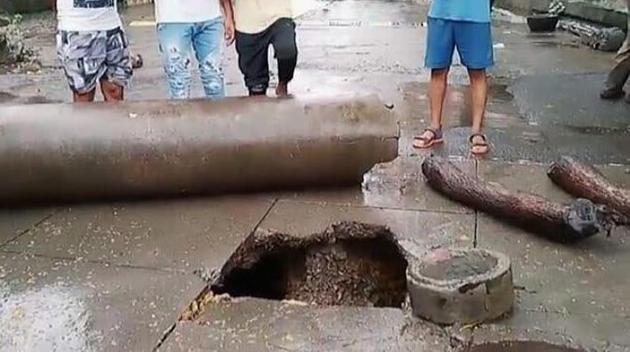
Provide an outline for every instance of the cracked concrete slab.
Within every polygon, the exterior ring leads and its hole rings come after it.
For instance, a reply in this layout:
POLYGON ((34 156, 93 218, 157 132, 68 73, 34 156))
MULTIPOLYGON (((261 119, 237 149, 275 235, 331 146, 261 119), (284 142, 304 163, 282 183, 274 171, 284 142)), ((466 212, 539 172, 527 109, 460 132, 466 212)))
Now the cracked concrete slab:
POLYGON ((542 128, 549 147, 555 154, 569 155, 590 163, 627 163, 630 159, 626 153, 630 148, 630 123, 627 106, 621 102, 602 101, 598 96, 606 78, 606 74, 577 74, 573 73, 559 75, 550 80, 548 75, 528 76, 518 79, 511 89, 520 113, 528 122, 542 128))
POLYGON ((299 236, 304 236, 323 231, 331 224, 342 221, 354 221, 388 226, 393 233, 398 236, 400 243, 406 250, 415 255, 424 255, 428 250, 447 246, 468 247, 473 245, 475 220, 473 214, 456 214, 372 208, 343 206, 321 203, 306 203, 290 201, 279 201, 259 227, 263 229, 271 229, 299 236))
POLYGON ((546 175, 547 168, 547 164, 538 164, 526 163, 524 164, 499 162, 480 160, 478 168, 479 172, 479 178, 484 181, 497 183, 512 191, 519 191, 533 193, 541 195, 550 200, 562 203, 570 203, 573 198, 557 187, 553 183, 546 175))
POLYGON ((512 89, 518 107, 528 121, 535 122, 543 126, 571 126, 585 128, 592 127, 619 128, 625 131, 629 126, 627 106, 618 102, 602 101, 598 96, 601 86, 606 79, 606 75, 600 74, 572 74, 558 75, 555 80, 546 75, 524 77, 516 81, 512 89), (600 85, 585 85, 584 81, 598 82, 600 85))
POLYGON ((246 299, 212 305, 198 321, 179 323, 175 330, 159 350, 164 352, 187 351, 231 351, 235 352, 258 351, 367 351, 428 351, 443 352, 452 351, 448 336, 438 327, 411 318, 400 309, 372 309, 345 307, 311 307, 289 302, 266 301, 253 299, 246 299))
POLYGON ((99 265, 83 262, 51 259, 20 254, 0 253, 0 327, 0 345, 2 350, 42 352, 53 351, 152 351, 166 330, 174 324, 182 310, 202 289, 203 283, 193 276, 152 270, 124 268, 99 265))
POLYGON ((204 199, 197 198, 130 203, 78 205, 59 212, 36 229, 6 246, 7 250, 28 252, 48 256, 76 258, 126 265, 182 270, 190 272, 201 267, 210 268, 219 266, 244 238, 251 232, 273 203, 271 198, 255 195, 204 199))
MULTIPOLYGON (((401 157, 389 163, 378 164, 364 176, 363 187, 349 188, 330 190, 319 190, 277 194, 278 199, 293 201, 313 203, 322 203, 351 206, 411 210, 447 212, 458 213, 473 213, 470 209, 442 197, 425 184, 421 169, 423 158, 417 157, 401 157)), ((466 161, 455 161, 455 164, 470 175, 475 175, 475 163, 471 160, 466 161)))
MULTIPOLYGON (((422 173, 421 166, 424 159, 420 157, 400 157, 392 162, 377 165, 364 176, 363 189, 363 204, 372 207, 379 207, 414 210, 461 213, 471 213, 471 209, 443 197, 428 186, 422 173)), ((471 159, 464 161, 454 161, 455 165, 468 174, 474 177, 476 173, 475 164, 471 159)))
POLYGON ((50 208, 37 208, 33 209, 0 209, 0 247, 6 244, 20 235, 31 229, 41 222, 54 214, 58 210, 50 208))
POLYGON ((472 330, 465 328, 455 328, 450 331, 454 336, 472 341, 476 344, 481 344, 485 342, 495 342, 507 340, 528 341, 540 341, 562 346, 585 348, 589 351, 606 352, 625 352, 630 350, 630 346, 624 334, 627 328, 627 323, 626 319, 597 316, 581 315, 572 316, 550 312, 534 311, 528 311, 517 308, 513 315, 502 321, 477 327, 472 330))

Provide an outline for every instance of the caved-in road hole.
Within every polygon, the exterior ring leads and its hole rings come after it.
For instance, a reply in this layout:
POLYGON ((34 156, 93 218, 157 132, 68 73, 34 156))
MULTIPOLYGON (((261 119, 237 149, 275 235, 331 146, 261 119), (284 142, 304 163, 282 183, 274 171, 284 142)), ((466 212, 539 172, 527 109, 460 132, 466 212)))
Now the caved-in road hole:
POLYGON ((550 343, 535 341, 503 341, 499 342, 487 343, 472 346, 463 352, 542 352, 585 352, 585 350, 566 346, 550 344, 550 343))
POLYGON ((275 232, 257 232, 249 236, 239 247, 223 267, 220 276, 210 289, 216 294, 228 294, 234 297, 246 296, 277 300, 294 300, 321 305, 365 306, 382 307, 401 307, 407 295, 407 285, 406 274, 407 262, 393 235, 386 227, 356 223, 341 223, 332 226, 324 232, 306 237, 296 237, 275 232))

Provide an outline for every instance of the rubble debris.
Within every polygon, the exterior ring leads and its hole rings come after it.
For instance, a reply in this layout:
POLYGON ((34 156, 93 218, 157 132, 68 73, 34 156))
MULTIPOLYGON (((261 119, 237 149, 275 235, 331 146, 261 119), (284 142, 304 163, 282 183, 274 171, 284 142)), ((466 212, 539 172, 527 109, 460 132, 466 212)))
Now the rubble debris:
POLYGON ((576 20, 574 19, 564 19, 559 22, 558 27, 575 35, 580 37, 582 44, 586 45, 596 50, 611 52, 618 51, 625 39, 626 35, 620 28, 612 27, 604 27, 594 24, 576 20))

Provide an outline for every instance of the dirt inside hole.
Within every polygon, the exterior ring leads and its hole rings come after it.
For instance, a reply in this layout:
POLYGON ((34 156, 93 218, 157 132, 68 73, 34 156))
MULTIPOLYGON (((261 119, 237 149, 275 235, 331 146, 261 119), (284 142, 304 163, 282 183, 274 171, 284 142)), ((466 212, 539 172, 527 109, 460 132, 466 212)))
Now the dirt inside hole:
POLYGON ((560 345, 556 345, 544 342, 534 341, 500 341, 502 342, 487 343, 473 346, 465 350, 465 352, 534 352, 532 351, 541 352, 587 352, 584 350, 560 345))
POLYGON ((401 307, 405 300, 407 293, 406 272, 407 262, 392 233, 386 227, 355 223, 340 223, 319 234, 315 234, 305 238, 270 232, 258 232, 251 235, 242 243, 223 268, 217 281, 211 285, 211 290, 216 294, 228 294, 234 297, 246 296, 277 300, 294 300, 321 305, 365 306, 380 307, 401 307))

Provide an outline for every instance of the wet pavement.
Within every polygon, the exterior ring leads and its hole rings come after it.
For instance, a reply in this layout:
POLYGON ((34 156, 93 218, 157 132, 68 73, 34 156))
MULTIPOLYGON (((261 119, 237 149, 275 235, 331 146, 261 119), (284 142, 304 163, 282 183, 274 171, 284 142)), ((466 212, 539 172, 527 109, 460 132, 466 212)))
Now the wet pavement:
MULTIPOLYGON (((378 166, 366 176, 362 188, 131 202, 81 204, 0 210, 0 351, 154 351, 301 351, 462 351, 465 345, 505 339, 532 339, 583 346, 598 351, 630 351, 630 308, 627 297, 630 284, 626 269, 630 263, 627 229, 616 229, 610 238, 596 237, 574 246, 554 244, 445 199, 425 186, 419 165, 426 154, 409 147, 412 137, 423 130, 427 115, 427 70, 423 68, 426 5, 408 2, 366 0, 362 1, 309 2, 297 22, 301 56, 293 89, 298 96, 322 96, 358 91, 376 93, 394 106, 401 128, 400 159, 378 166), (206 273, 221 266, 243 239, 254 230, 269 228, 297 235, 316 233, 343 219, 388 225, 406 248, 419 255, 439 247, 479 247, 504 252, 512 258, 517 290, 517 305, 511 317, 489 325, 442 328, 414 319, 406 310, 389 309, 305 306, 296 302, 275 302, 247 299, 214 302, 197 320, 178 322, 178 317, 204 288, 206 273)), ((602 166, 605 174, 630 188, 630 108, 622 103, 601 102, 596 96, 612 56, 578 46, 576 38, 566 34, 530 35, 521 20, 510 23, 500 15, 495 23, 497 65, 493 71, 487 125, 494 152, 486 159, 470 160, 467 145, 470 103, 465 86, 467 79, 464 67, 454 66, 447 106, 447 143, 434 153, 450 157, 467 173, 509 188, 535 192, 564 203, 572 199, 552 185, 545 175, 545 164, 564 153, 602 166)), ((0 75, 0 104, 68 101, 69 93, 54 58, 53 21, 41 15, 27 19, 29 42, 40 47, 44 67, 39 73, 0 75)), ((134 100, 167 98, 150 7, 130 8, 125 14, 134 52, 143 54, 146 66, 137 72, 129 98, 134 100)), ((232 48, 226 50, 227 90, 231 96, 245 93, 232 48)), ((198 81, 194 83, 195 96, 202 94, 198 81)))

